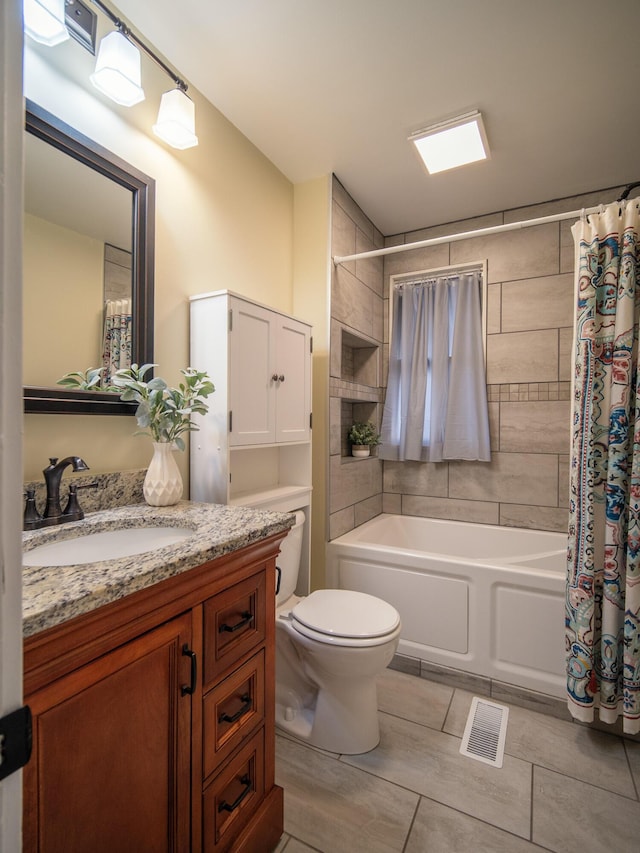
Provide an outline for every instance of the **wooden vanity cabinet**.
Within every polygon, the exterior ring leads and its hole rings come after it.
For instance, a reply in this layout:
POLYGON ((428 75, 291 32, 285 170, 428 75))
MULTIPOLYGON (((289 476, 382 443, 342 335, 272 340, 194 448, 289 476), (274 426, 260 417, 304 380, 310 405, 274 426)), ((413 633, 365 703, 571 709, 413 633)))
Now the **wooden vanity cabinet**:
POLYGON ((34 715, 34 750, 24 773, 24 850, 30 853, 135 853, 185 851, 270 853, 282 834, 282 790, 274 784, 275 741, 274 722, 275 661, 274 636, 275 558, 283 534, 279 534, 25 639, 25 700, 34 715))

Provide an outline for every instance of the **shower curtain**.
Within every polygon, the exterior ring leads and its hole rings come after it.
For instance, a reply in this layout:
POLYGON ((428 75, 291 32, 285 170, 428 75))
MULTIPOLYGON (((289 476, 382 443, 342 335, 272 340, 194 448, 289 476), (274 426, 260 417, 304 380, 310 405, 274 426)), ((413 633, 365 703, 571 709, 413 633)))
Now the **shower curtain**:
POLYGON ((640 374, 638 370, 640 326, 640 199, 609 205, 577 222, 572 228, 576 249, 576 307, 574 391, 573 396, 569 531, 566 616, 568 706, 575 719, 590 722, 597 707, 601 721, 612 723, 622 716, 624 733, 640 733, 640 374))
POLYGON ((103 385, 107 385, 112 375, 119 369, 129 367, 131 363, 131 348, 132 344, 131 337, 132 318, 131 299, 110 300, 105 303, 105 314, 103 344, 103 357, 102 361, 103 371, 103 385))

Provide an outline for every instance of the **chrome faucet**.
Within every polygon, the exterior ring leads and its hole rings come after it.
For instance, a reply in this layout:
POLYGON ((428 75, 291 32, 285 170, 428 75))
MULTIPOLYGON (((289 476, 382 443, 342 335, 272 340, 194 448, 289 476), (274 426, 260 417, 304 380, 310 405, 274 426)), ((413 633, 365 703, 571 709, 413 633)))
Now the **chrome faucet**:
POLYGON ((60 487, 62 475, 65 468, 71 465, 74 472, 88 470, 89 466, 79 456, 70 456, 60 461, 56 458, 50 458, 50 464, 43 471, 47 492, 45 511, 40 526, 45 526, 58 524, 65 520, 72 520, 64 518, 60 502, 60 487))

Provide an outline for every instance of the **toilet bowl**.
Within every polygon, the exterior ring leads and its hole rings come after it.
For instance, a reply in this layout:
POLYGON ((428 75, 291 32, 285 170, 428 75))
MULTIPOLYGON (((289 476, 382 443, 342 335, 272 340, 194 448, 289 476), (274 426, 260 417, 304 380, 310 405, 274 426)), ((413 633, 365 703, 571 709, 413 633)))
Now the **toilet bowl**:
POLYGON ((280 579, 276 610, 276 725, 284 731, 314 746, 336 753, 356 754, 372 750, 379 743, 379 734, 376 677, 391 661, 397 647, 401 626, 399 614, 390 604, 376 597, 363 593, 345 590, 318 590, 303 598, 294 594, 299 565, 304 514, 300 512, 296 514, 296 523, 284 541, 277 562, 280 579))

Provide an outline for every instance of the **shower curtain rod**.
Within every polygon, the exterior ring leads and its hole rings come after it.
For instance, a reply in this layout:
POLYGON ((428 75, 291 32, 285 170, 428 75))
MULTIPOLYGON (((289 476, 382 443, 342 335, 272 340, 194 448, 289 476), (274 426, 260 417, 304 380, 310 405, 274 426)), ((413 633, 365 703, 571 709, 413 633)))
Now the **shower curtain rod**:
POLYGON ((597 206, 533 219, 514 222, 441 237, 437 237, 406 244, 362 252, 344 256, 334 256, 333 261, 336 266, 353 260, 358 260, 406 251, 419 248, 427 247, 449 242, 455 242, 467 239, 495 234, 507 231, 518 230, 528 227, 569 219, 577 219, 584 215, 588 215, 599 211, 602 206, 597 206))

